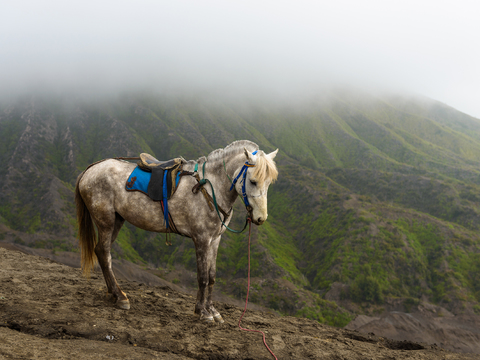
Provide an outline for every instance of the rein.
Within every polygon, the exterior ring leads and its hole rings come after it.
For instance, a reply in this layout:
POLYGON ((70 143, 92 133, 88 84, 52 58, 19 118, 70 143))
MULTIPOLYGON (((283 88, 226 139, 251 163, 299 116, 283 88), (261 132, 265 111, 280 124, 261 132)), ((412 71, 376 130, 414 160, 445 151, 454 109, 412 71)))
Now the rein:
MULTIPOLYGON (((202 168, 202 180, 198 175, 198 163, 195 163, 195 168, 193 171, 193 175, 199 183, 192 188, 192 192, 197 193, 199 189, 200 189, 207 200, 208 205, 212 211, 212 203, 222 224, 227 230, 238 234, 243 232, 247 227, 249 221, 248 217, 248 213, 252 211, 252 208, 248 200, 246 188, 247 170, 251 167, 255 167, 255 164, 250 164, 246 161, 239 173, 233 180, 228 175, 224 157, 223 162, 223 168, 228 178, 232 184, 230 191, 234 189, 238 180, 243 174, 242 185, 242 196, 238 195, 242 200, 247 210, 247 216, 242 230, 236 230, 229 228, 220 215, 221 211, 225 220, 230 214, 231 210, 227 213, 218 206, 216 197, 215 196, 215 191, 211 182, 205 178, 205 165, 207 161, 204 162, 202 168), (211 200, 209 195, 203 186, 208 183, 212 191, 211 200)), ((252 154, 253 156, 259 151, 255 150, 252 154)))
MULTIPOLYGON (((245 224, 242 230, 236 230, 232 229, 226 225, 224 221, 221 217, 219 207, 216 198, 213 186, 209 180, 205 178, 205 168, 206 160, 202 167, 202 175, 203 179, 199 180, 198 176, 197 178, 198 184, 194 186, 193 191, 199 187, 203 190, 206 190, 202 187, 207 183, 211 186, 213 204, 219 218, 223 226, 228 230, 235 233, 240 233, 244 231, 248 223, 248 214, 247 216, 245 224)), ((198 163, 195 164, 194 174, 198 174, 198 163)), ((228 216, 223 210, 222 212, 226 215, 224 219, 228 216)), ((210 202, 207 203, 211 206, 210 202)))
MULTIPOLYGON (((211 186, 213 204, 217 213, 218 217, 222 224, 228 230, 235 233, 242 233, 246 228, 249 222, 248 213, 246 219, 244 227, 240 230, 235 230, 228 227, 222 219, 220 215, 220 210, 224 215, 224 220, 229 216, 218 206, 215 195, 213 186, 209 180, 205 178, 205 168, 206 160, 202 167, 202 179, 199 179, 198 172, 198 163, 195 164, 194 172, 193 173, 199 183, 193 187, 192 190, 194 193, 198 192, 198 188, 201 188, 202 192, 207 200, 207 201, 211 210, 211 204, 207 195, 208 195, 203 187, 207 183, 211 186)), ((242 200, 248 212, 252 211, 246 192, 246 179, 247 171, 249 167, 255 167, 255 164, 250 164, 246 161, 243 166, 241 170, 234 180, 232 181, 227 172, 226 167, 225 160, 223 160, 224 169, 227 176, 231 183, 230 192, 234 188, 236 183, 243 173, 242 196, 242 200)), ((259 150, 255 150, 251 155, 255 155, 259 150)))
POLYGON ((248 269, 247 292, 244 311, 243 312, 239 320, 239 321, 238 325, 241 330, 261 333, 263 336, 263 342, 265 346, 271 354, 276 360, 278 360, 274 353, 272 351, 268 346, 266 343, 265 334, 265 333, 259 330, 255 330, 244 328, 240 325, 243 317, 247 309, 249 292, 250 286, 250 254, 251 232, 251 220, 249 217, 247 220, 249 224, 248 248, 248 269))

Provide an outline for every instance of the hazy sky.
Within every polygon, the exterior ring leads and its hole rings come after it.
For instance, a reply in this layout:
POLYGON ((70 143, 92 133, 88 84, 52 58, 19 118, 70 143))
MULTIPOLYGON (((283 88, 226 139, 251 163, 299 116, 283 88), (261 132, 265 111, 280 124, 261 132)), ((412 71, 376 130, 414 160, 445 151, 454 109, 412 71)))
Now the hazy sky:
POLYGON ((22 91, 31 87, 44 88, 114 91, 132 87, 181 85, 188 88, 211 88, 226 91, 257 89, 274 92, 299 92, 332 84, 353 85, 419 93, 443 102, 480 119, 480 1, 365 0, 293 1, 248 0, 236 1, 224 0, 116 1, 36 0, 0 0, 0 91, 22 91))

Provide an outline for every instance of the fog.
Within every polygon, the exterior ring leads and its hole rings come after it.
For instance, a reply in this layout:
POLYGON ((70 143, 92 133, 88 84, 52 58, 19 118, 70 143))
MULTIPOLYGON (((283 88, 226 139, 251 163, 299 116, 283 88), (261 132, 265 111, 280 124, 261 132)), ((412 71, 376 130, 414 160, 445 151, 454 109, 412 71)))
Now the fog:
POLYGON ((296 96, 332 86, 353 86, 368 89, 416 93, 438 100, 480 119, 480 24, 478 17, 480 6, 474 1, 379 1, 312 1, 226 1, 194 0, 151 1, 20 1, 2 2, 0 13, 0 94, 12 96, 33 90, 101 94, 109 94, 138 89, 201 91, 236 94, 259 93, 296 96))

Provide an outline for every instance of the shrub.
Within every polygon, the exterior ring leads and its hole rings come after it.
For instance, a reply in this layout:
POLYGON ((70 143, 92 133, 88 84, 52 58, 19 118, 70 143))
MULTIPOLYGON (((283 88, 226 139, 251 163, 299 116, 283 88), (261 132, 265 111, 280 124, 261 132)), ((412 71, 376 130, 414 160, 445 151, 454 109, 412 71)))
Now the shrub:
POLYGON ((371 274, 367 272, 356 277, 356 278, 350 287, 349 294, 352 300, 358 303, 362 302, 379 303, 383 302, 383 296, 381 288, 378 280, 374 278, 371 274))

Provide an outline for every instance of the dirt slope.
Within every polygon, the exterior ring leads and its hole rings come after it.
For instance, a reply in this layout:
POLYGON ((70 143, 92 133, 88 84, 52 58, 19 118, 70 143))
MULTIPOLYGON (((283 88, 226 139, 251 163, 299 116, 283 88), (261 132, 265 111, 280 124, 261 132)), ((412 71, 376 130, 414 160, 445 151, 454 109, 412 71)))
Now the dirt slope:
POLYGON ((429 314, 421 313, 417 311, 412 313, 394 312, 385 313, 378 317, 372 317, 361 315, 345 327, 350 330, 357 330, 362 333, 369 333, 373 332, 392 339, 414 341, 418 339, 430 344, 438 344, 446 349, 458 352, 473 353, 480 354, 480 316, 463 315, 457 316, 448 313, 445 309, 445 314, 440 317, 433 317, 429 314))
MULTIPOLYGON (((69 359, 73 358, 94 359, 271 359, 270 355, 263 345, 261 335, 240 331, 237 325, 242 309, 219 302, 217 307, 227 321, 223 325, 201 323, 193 313, 194 299, 191 295, 175 291, 165 286, 152 287, 129 281, 122 282, 123 289, 128 293, 132 307, 130 311, 117 310, 106 298, 103 278, 97 275, 90 280, 82 279, 80 271, 44 258, 0 248, 0 358, 13 359, 69 359)), ((248 311, 242 324, 247 327, 266 331, 267 342, 279 359, 472 359, 480 356, 450 353, 439 348, 408 342, 400 342, 321 325, 311 320, 288 317, 282 317, 258 311, 248 311)))

